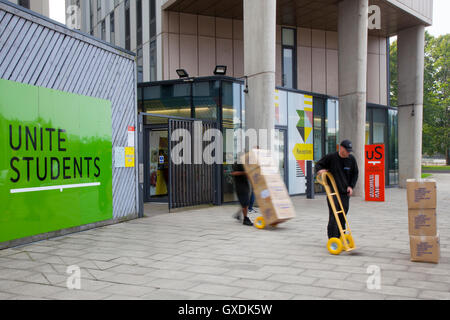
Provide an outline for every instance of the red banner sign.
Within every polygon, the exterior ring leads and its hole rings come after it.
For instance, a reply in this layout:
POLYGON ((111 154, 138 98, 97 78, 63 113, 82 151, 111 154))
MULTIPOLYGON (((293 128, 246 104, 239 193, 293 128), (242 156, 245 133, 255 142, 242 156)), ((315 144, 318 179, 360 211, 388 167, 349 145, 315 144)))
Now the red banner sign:
POLYGON ((365 148, 365 201, 385 201, 385 145, 366 145, 365 148))

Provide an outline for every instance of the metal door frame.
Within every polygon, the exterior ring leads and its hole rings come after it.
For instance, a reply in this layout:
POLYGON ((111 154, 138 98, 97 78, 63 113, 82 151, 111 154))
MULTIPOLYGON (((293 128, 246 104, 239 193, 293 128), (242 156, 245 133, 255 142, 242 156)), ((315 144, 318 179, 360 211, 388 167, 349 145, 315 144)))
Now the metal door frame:
MULTIPOLYGON (((149 136, 146 134, 152 131, 168 131, 168 124, 157 124, 153 125, 143 125, 143 134, 144 156, 143 154, 144 160, 144 202, 148 203, 151 202, 160 202, 164 203, 169 201, 168 195, 159 199, 151 199, 148 191, 149 187, 148 183, 150 179, 150 174, 149 165, 150 161, 148 150, 149 152, 150 143, 149 136)), ((169 187, 170 179, 167 185, 168 193, 169 195, 169 187)), ((167 136, 170 137, 170 135, 167 136)))
POLYGON ((289 190, 289 166, 288 155, 289 157, 288 150, 288 145, 289 141, 288 136, 288 127, 286 126, 278 126, 278 125, 274 127, 276 128, 274 129, 284 132, 284 177, 284 181, 288 190, 289 190))

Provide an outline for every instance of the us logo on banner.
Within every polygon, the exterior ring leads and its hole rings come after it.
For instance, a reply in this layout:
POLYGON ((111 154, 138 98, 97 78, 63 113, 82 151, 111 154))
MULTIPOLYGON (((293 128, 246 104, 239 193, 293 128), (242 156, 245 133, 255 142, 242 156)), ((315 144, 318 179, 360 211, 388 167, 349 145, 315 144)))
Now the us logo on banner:
POLYGON ((385 145, 366 145, 365 148, 365 201, 378 201, 382 202, 385 201, 385 145))

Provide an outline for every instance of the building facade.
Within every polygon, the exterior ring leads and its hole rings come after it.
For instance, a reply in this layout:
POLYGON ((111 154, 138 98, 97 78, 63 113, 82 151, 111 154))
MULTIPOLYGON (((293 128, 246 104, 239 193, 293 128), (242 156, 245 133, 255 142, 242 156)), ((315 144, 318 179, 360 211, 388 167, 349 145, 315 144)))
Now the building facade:
MULTIPOLYGON (((405 186, 407 178, 420 178, 420 172, 423 92, 424 28, 432 23, 432 0, 293 0, 289 1, 257 0, 190 1, 186 0, 82 0, 69 2, 79 5, 80 29, 115 45, 136 52, 139 83, 178 79, 177 69, 183 69, 192 77, 211 77, 216 65, 227 65, 227 75, 238 80, 245 78, 249 90, 244 95, 246 114, 245 124, 247 128, 272 128, 276 126, 274 105, 279 105, 274 88, 284 91, 295 91, 314 98, 314 125, 318 127, 314 144, 314 160, 327 151, 332 151, 338 139, 348 138, 354 141, 356 158, 361 167, 364 162, 364 145, 375 143, 385 144, 388 151, 387 160, 390 164, 386 174, 395 185, 405 186), (399 106, 391 106, 389 99, 389 38, 398 36, 399 86, 399 106), (327 126, 329 101, 336 101, 335 128, 327 126), (329 135, 337 140, 330 142, 329 135)), ((360 179, 357 190, 361 196, 364 192, 364 179, 360 179)))
POLYGON ((11 2, 15 4, 17 4, 27 9, 29 9, 47 17, 50 17, 50 11, 49 0, 8 0, 11 2))

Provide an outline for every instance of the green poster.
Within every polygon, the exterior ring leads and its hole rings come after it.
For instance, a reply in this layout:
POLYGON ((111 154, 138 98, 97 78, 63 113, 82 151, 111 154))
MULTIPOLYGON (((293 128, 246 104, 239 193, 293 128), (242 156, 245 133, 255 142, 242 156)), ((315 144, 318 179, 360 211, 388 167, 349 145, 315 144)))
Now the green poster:
POLYGON ((0 79, 0 139, 1 143, 0 162, 0 242, 16 239, 105 220, 112 219, 112 149, 111 102, 107 101, 9 81, 0 79))

